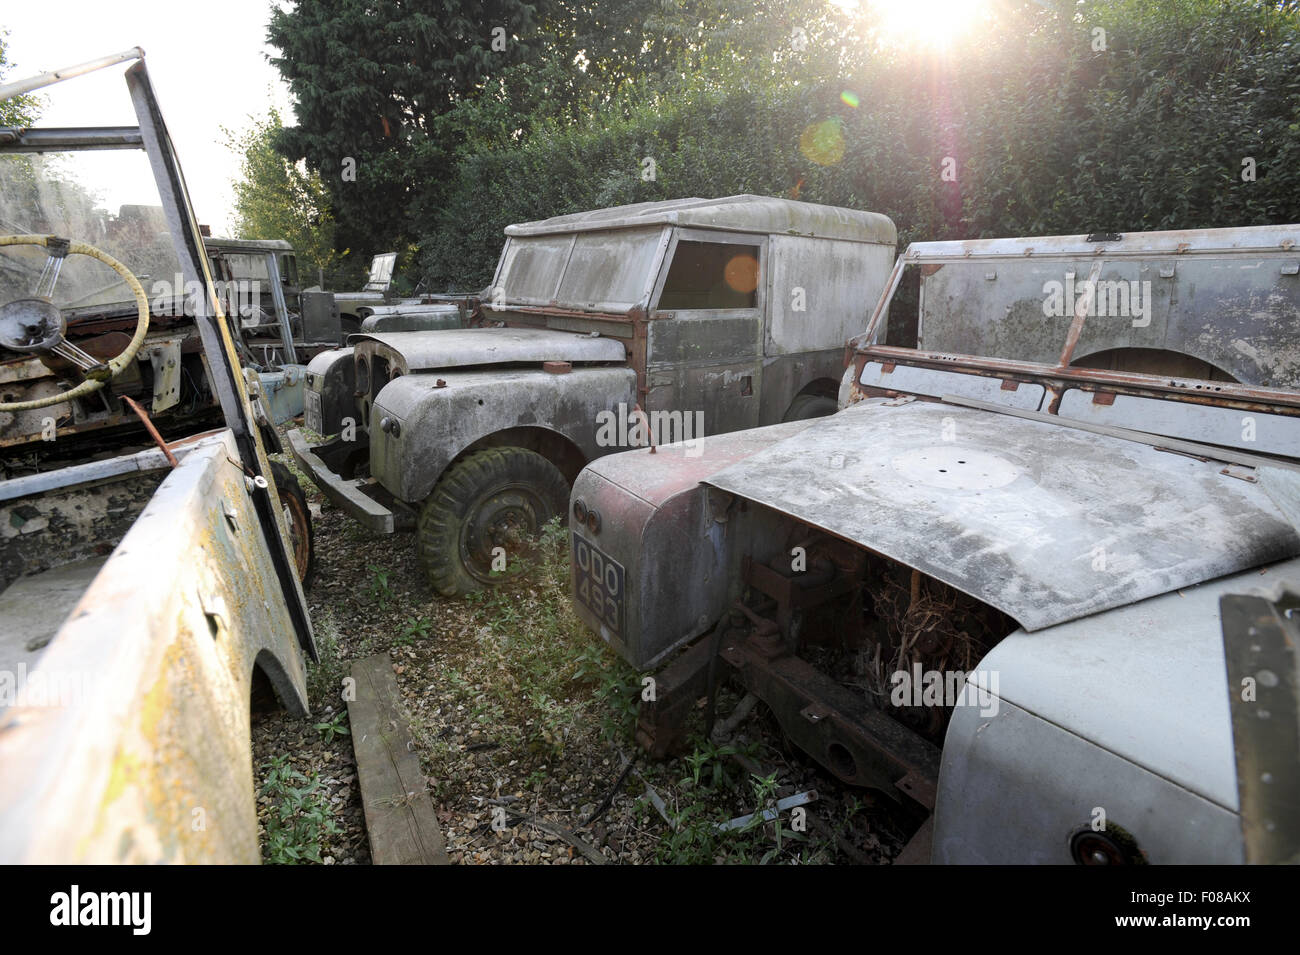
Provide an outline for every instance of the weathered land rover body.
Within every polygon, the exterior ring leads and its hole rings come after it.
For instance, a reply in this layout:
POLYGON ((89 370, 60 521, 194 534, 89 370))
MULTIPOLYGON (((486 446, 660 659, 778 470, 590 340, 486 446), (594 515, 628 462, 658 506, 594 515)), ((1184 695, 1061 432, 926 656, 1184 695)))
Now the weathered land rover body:
POLYGON ((0 206, 8 235, 0 236, 0 767, 0 862, 255 862, 259 859, 249 731, 253 689, 274 689, 288 709, 307 712, 304 656, 315 652, 289 524, 309 515, 290 506, 287 469, 270 464, 237 357, 232 328, 220 307, 182 177, 139 49, 0 88, 0 99, 65 80, 51 95, 73 97, 95 82, 113 87, 92 102, 121 104, 105 127, 0 129, 0 206), (109 214, 89 201, 100 189, 140 189, 142 205, 160 208, 158 229, 109 214), (184 287, 149 297, 146 287, 180 273, 184 287), (111 97, 121 79, 105 67, 134 60, 125 75, 128 96, 111 97))
POLYGON ((354 335, 351 348, 321 355, 309 365, 306 427, 336 439, 310 447, 299 432, 290 436, 295 456, 332 500, 377 532, 418 523, 419 547, 437 590, 458 593, 489 583, 549 518, 566 515, 569 486, 585 463, 605 453, 654 440, 688 439, 833 411, 846 341, 861 328, 862 301, 873 301, 885 284, 897 236, 890 220, 875 214, 750 195, 713 200, 691 199, 626 206, 511 226, 492 286, 478 312, 475 329, 354 335))
POLYGON ((1235 759, 1230 705, 1268 721, 1250 685, 1276 686, 1275 673, 1242 653, 1229 683, 1219 601, 1232 595, 1262 595, 1271 614, 1300 572, 1300 338, 1300 226, 1188 232, 913 244, 906 250, 844 373, 838 414, 707 438, 698 457, 675 448, 610 455, 587 466, 574 485, 571 508, 596 520, 572 526, 575 607, 588 626, 638 669, 658 670, 656 701, 642 704, 640 742, 660 754, 676 746, 712 671, 732 676, 770 707, 789 737, 843 782, 878 789, 930 816, 905 854, 941 862, 1242 862, 1247 842, 1270 838, 1240 813, 1238 765, 1255 768, 1241 786, 1265 802, 1270 781, 1292 789, 1272 797, 1273 822, 1295 852, 1297 789, 1294 706, 1276 709, 1283 757, 1235 759), (919 319, 890 304, 907 273, 918 276, 919 319), (881 345, 886 321, 918 327, 916 347, 881 345))

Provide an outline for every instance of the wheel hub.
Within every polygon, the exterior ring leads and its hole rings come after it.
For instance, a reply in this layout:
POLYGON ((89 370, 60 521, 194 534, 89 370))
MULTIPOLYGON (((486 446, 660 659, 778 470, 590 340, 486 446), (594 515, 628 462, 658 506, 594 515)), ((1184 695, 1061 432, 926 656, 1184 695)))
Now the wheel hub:
POLYGON ((17 352, 27 352, 51 349, 61 338, 66 328, 61 311, 46 298, 25 298, 12 301, 0 307, 0 346, 17 352))
MULTIPOLYGON (((537 517, 542 503, 524 487, 501 489, 487 497, 476 506, 468 526, 464 549, 467 567, 475 577, 487 581, 493 579, 494 549, 503 548, 508 561, 531 553, 533 540, 539 530, 537 517)), ((498 570, 494 575, 498 580, 502 574, 498 570)))

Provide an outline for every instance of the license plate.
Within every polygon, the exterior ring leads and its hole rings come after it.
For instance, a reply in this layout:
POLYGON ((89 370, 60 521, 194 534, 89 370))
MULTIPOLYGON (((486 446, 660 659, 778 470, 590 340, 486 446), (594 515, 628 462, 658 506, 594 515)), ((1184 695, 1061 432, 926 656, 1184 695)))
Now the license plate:
POLYGON ((319 433, 323 433, 323 426, 321 410, 321 398, 318 392, 307 389, 305 393, 305 426, 319 433))
POLYGON ((625 585, 625 571, 622 565, 607 556, 591 543, 574 533, 572 537, 572 548, 576 597, 602 624, 615 634, 621 636, 623 632, 625 585))

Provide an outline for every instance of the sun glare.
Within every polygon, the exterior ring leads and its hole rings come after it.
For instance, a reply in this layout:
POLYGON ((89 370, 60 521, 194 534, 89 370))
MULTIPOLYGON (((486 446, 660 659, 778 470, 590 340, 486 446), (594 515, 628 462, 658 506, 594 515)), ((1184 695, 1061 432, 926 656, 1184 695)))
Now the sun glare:
POLYGON ((860 0, 833 0, 837 5, 848 10, 865 9, 872 13, 885 39, 938 47, 947 47, 970 34, 986 11, 987 0, 860 0))

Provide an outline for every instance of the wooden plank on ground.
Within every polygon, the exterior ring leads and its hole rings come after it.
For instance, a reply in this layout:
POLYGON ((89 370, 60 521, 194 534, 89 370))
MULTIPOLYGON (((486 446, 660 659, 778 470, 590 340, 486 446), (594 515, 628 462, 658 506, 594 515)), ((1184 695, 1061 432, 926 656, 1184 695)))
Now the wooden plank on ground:
POLYGON ((399 691, 388 653, 379 653, 355 662, 350 673, 355 681, 355 700, 348 702, 349 721, 373 863, 383 865, 446 864, 450 862, 418 758, 410 745, 409 729, 401 712, 399 691))

